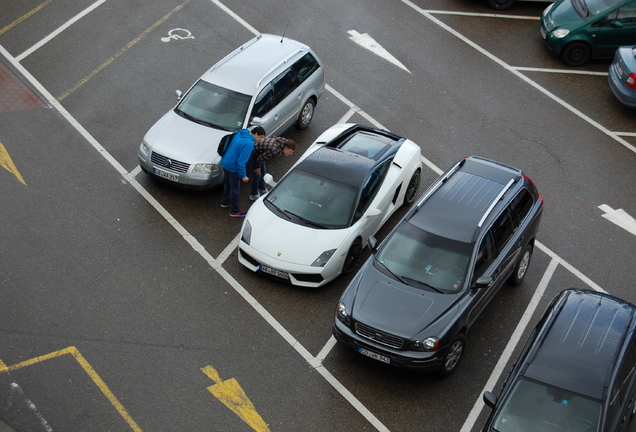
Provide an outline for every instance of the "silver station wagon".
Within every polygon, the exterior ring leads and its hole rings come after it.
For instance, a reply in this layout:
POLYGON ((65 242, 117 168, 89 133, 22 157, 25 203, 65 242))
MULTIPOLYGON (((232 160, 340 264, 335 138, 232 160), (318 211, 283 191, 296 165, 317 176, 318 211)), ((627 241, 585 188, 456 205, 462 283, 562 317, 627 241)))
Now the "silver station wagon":
POLYGON ((184 95, 177 89, 177 105, 156 122, 146 134, 138 150, 138 158, 141 169, 155 179, 162 180, 177 186, 199 189, 207 189, 223 183, 223 174, 217 148, 222 137, 238 129, 259 126, 264 127, 268 135, 280 135, 295 123, 300 130, 306 128, 312 120, 315 106, 325 87, 325 71, 319 58, 307 45, 284 37, 267 34, 261 34, 232 52, 207 71, 184 95))

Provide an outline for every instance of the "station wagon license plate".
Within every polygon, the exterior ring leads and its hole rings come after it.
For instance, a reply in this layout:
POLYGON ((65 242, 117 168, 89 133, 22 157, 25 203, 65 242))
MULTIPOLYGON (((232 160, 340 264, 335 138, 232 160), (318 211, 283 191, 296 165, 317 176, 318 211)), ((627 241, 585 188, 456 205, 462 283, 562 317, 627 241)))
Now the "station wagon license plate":
POLYGON ((153 174, 166 179, 176 182, 178 181, 179 176, 159 169, 155 167, 153 167, 153 174))
POLYGON ((289 278, 289 274, 275 269, 273 269, 263 265, 262 266, 261 264, 259 269, 265 273, 267 273, 278 277, 284 279, 288 280, 289 278))
POLYGON ((382 362, 389 364, 390 362, 390 358, 368 350, 360 347, 358 347, 357 351, 362 354, 369 357, 382 362))

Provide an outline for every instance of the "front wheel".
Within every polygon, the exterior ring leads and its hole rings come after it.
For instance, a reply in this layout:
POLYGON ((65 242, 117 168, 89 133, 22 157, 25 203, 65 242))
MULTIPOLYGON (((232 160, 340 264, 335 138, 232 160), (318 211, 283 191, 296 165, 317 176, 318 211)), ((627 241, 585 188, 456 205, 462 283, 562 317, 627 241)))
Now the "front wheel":
POLYGON ((412 204, 415 200, 417 193, 419 189, 421 176, 419 168, 412 176, 408 184, 405 194, 403 204, 408 205, 412 204))
POLYGON ((514 5, 515 1, 516 0, 489 0, 489 4, 491 8, 498 10, 505 10, 509 9, 514 5))
POLYGON ((451 344, 444 358, 443 364, 441 368, 438 373, 440 375, 443 377, 447 377, 451 375, 455 371, 459 364, 462 358, 466 343, 464 334, 460 333, 455 338, 451 344))
POLYGON ((352 272, 357 266, 361 258, 362 254, 362 242, 360 238, 356 238, 356 240, 352 244, 346 256, 345 261, 343 267, 343 274, 348 274, 352 272))
POLYGON ((301 130, 308 127, 313 117, 314 111, 315 103, 313 99, 309 99, 305 104, 302 109, 299 115, 297 123, 297 128, 301 130))
POLYGON ((530 263, 532 252, 532 247, 528 244, 523 250, 516 264, 513 272, 509 278, 509 283, 514 286, 516 286, 522 283, 527 273, 528 268, 530 263))
POLYGON ((587 63, 591 56, 591 50, 589 45, 584 42, 579 41, 575 41, 567 45, 563 50, 561 54, 562 61, 567 65, 573 67, 581 66, 586 63, 587 63))

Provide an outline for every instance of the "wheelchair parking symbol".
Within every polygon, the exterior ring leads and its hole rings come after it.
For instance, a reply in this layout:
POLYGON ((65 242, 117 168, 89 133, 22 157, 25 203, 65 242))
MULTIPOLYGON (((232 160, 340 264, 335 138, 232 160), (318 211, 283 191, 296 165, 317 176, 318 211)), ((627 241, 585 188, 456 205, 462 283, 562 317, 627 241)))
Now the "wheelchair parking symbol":
POLYGON ((171 40, 188 39, 194 39, 194 36, 192 36, 191 32, 185 29, 177 28, 175 29, 170 30, 168 36, 166 37, 161 38, 162 43, 163 42, 170 42, 171 40))

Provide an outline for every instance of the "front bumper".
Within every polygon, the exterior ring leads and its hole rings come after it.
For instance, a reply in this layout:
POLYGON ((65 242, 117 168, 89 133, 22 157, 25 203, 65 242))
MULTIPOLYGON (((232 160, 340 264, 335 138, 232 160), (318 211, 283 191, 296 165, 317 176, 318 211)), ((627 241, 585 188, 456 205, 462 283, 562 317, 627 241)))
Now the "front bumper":
POLYGON ((212 173, 193 173, 191 164, 184 173, 153 163, 152 159, 152 152, 147 156, 138 150, 138 159, 141 169, 147 174, 155 179, 174 186, 193 189, 205 190, 223 184, 224 179, 223 170, 220 168, 216 171, 212 173))

